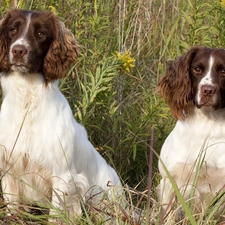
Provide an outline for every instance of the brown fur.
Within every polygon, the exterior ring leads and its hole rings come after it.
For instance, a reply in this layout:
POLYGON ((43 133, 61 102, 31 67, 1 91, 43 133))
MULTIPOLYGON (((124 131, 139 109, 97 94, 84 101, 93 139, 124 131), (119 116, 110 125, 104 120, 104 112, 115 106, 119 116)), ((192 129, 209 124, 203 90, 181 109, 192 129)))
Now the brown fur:
POLYGON ((201 47, 193 47, 184 55, 173 61, 169 62, 167 67, 166 74, 159 83, 159 90, 161 95, 165 99, 171 110, 171 112, 176 119, 180 119, 184 120, 192 111, 194 107, 194 103, 193 101, 194 97, 193 95, 191 82, 190 75, 190 70, 189 66, 190 66, 192 60, 197 52, 203 48, 201 47))
MULTIPOLYGON (((57 17, 51 12, 41 12, 38 19, 41 19, 43 17, 50 23, 54 30, 53 39, 49 49, 45 57, 43 67, 43 72, 45 73, 45 77, 46 81, 51 81, 59 79, 65 77, 68 71, 75 62, 76 62, 78 54, 78 45, 73 35, 57 17)), ((7 31, 8 31, 7 27, 9 26, 9 20, 14 17, 21 16, 20 10, 10 10, 0 23, 0 72, 7 72, 10 68, 8 56, 9 50, 10 45, 7 31)))
POLYGON ((55 26, 56 32, 52 43, 46 57, 45 56, 44 65, 44 69, 45 75, 49 81, 58 79, 63 78, 66 74, 71 65, 76 62, 78 54, 78 46, 76 41, 73 35, 60 21, 55 19, 55 26))

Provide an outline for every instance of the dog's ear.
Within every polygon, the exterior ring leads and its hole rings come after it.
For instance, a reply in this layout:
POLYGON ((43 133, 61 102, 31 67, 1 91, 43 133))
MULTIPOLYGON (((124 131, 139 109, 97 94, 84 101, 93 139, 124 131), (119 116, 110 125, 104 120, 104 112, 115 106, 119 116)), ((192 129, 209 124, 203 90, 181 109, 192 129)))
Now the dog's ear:
POLYGON ((203 47, 193 47, 185 54, 173 61, 169 62, 167 67, 165 76, 160 81, 158 86, 160 92, 162 96, 166 101, 170 108, 171 112, 175 118, 184 120, 192 111, 194 107, 194 99, 192 86, 190 76, 190 66, 192 61, 196 54, 203 47))
POLYGON ((68 71, 75 63, 77 59, 78 55, 78 45, 71 31, 67 29, 63 23, 53 14, 52 15, 52 21, 54 29, 55 34, 54 32, 53 40, 50 47, 44 60, 43 70, 47 81, 51 81, 65 77, 68 71))
POLYGON ((8 26, 8 22, 11 17, 11 15, 12 11, 8 11, 8 12, 4 18, 0 21, 0 72, 3 72, 9 70, 9 63, 8 59, 9 47, 8 31, 7 26, 8 26))

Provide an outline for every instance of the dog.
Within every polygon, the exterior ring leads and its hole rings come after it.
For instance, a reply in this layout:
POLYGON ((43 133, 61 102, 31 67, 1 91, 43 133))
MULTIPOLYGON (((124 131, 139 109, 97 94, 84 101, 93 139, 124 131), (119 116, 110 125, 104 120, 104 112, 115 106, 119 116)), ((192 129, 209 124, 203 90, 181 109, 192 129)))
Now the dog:
POLYGON ((164 209, 171 208, 171 203, 175 201, 174 192, 169 174, 174 181, 187 203, 191 199, 197 210, 205 209, 213 198, 224 189, 225 167, 225 49, 211 48, 195 46, 188 50, 186 54, 169 63, 165 75, 159 83, 159 91, 168 104, 173 116, 178 120, 174 128, 165 141, 161 150, 159 162, 159 170, 162 177, 159 186, 159 196, 160 202, 164 209))
MULTIPOLYGON (((112 185, 121 186, 120 180, 116 172, 101 156, 89 141, 85 128, 76 122, 66 99, 58 88, 58 81, 65 76, 70 68, 75 64, 78 54, 78 44, 70 30, 51 12, 39 11, 30 11, 15 9, 9 11, 0 23, 0 62, 1 84, 3 95, 0 116, 0 162, 3 197, 8 206, 8 212, 13 212, 22 202, 28 205, 37 203, 46 204, 52 203, 54 207, 62 210, 66 209, 75 215, 80 215, 82 211, 80 203, 83 197, 89 198, 97 204, 105 191, 110 191, 112 185)), ((52 215, 54 210, 51 210, 52 215)))

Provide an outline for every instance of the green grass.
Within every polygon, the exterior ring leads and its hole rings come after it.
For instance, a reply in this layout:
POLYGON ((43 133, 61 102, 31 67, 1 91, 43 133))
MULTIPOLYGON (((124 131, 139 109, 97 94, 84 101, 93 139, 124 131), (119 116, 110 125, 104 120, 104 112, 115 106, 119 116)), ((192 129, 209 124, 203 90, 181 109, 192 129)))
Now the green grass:
MULTIPOLYGON (((128 224, 135 224, 132 219, 135 208, 143 214, 137 224, 148 224, 154 215, 157 224, 164 224, 163 220, 160 215, 156 197, 156 187, 160 179, 157 168, 158 154, 165 139, 173 127, 174 123, 167 106, 158 95, 156 86, 160 78, 164 74, 167 61, 175 58, 182 54, 192 45, 205 45, 211 47, 217 47, 224 46, 225 38, 224 25, 225 21, 224 16, 225 9, 221 7, 219 1, 207 0, 166 0, 162 1, 154 0, 74 0, 63 1, 49 0, 22 0, 18 1, 8 0, 1 0, 0 5, 0 11, 2 15, 17 2, 19 7, 24 9, 53 10, 65 23, 67 27, 71 29, 80 45, 80 51, 78 60, 65 79, 61 81, 60 88, 67 98, 74 113, 75 118, 86 127, 91 141, 96 148, 117 171, 123 183, 129 185, 132 190, 125 188, 130 208, 129 216, 115 203, 108 202, 108 207, 117 220, 117 224, 126 224, 121 221, 121 214, 127 218, 128 224), (153 157, 149 160, 151 149, 154 149, 153 157), (135 67, 131 67, 133 58, 135 67), (126 51, 129 57, 125 57, 126 51)), ((190 210, 187 205, 185 212, 187 216, 179 224, 216 224, 212 210, 207 216, 190 214, 190 210)), ((8 218, 12 224, 23 224, 23 219, 32 217, 21 211, 15 218, 8 218)), ((77 224, 95 224, 87 211, 77 224)), ((71 224, 65 212, 59 212, 59 215, 66 224, 71 224)), ((182 203, 182 197, 174 185, 177 195, 182 203)), ((84 212, 89 208, 84 203, 84 212)), ((164 220, 170 220, 168 215, 164 220)), ((219 200, 214 204, 220 204, 219 200)))

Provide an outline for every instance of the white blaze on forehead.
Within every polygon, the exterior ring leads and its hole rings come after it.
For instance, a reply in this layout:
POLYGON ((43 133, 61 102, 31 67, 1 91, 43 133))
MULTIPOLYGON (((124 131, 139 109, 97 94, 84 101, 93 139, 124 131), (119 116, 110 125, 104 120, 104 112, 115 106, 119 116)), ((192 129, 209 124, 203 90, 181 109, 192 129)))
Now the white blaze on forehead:
POLYGON ((199 103, 200 103, 201 93, 201 87, 204 85, 213 85, 212 78, 212 70, 214 62, 214 57, 212 56, 210 56, 208 62, 208 69, 205 75, 200 82, 198 86, 197 101, 199 103))
POLYGON ((31 14, 30 12, 27 16, 26 26, 25 27, 21 35, 21 37, 14 42, 11 47, 18 44, 21 45, 21 44, 26 46, 27 48, 28 44, 26 40, 26 35, 28 31, 30 25, 31 19, 31 14))
POLYGON ((200 83, 200 85, 208 84, 210 84, 208 85, 213 84, 212 81, 212 69, 214 62, 214 57, 212 56, 211 55, 208 62, 209 68, 208 66, 208 70, 206 74, 202 79, 200 83))

